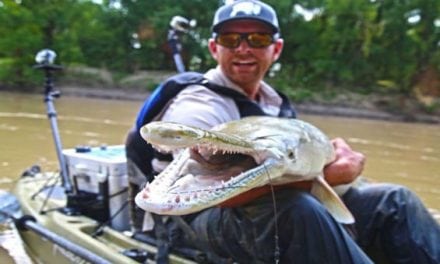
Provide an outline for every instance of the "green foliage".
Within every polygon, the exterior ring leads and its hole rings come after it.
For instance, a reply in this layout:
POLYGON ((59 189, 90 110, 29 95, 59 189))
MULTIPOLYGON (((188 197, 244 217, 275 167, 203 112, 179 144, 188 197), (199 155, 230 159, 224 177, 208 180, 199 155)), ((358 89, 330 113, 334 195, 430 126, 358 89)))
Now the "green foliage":
POLYGON ((434 113, 440 109, 440 102, 435 102, 435 103, 428 105, 424 105, 422 106, 427 113, 434 113))
MULTIPOLYGON (((384 91, 410 95, 415 77, 420 71, 428 66, 440 68, 440 0, 400 0, 396 1, 378 0, 267 0, 278 12, 282 35, 285 41, 285 48, 280 59, 281 69, 271 81, 299 100, 308 98, 311 92, 349 87, 358 92, 384 91)), ((67 66, 79 64, 120 73, 124 75, 144 70, 175 70, 174 63, 166 41, 169 22, 173 16, 178 15, 197 20, 197 26, 182 38, 184 48, 182 55, 189 70, 203 71, 215 64, 206 47, 206 42, 209 37, 213 14, 221 1, 191 0, 151 0, 145 1, 119 0, 120 8, 115 5, 118 1, 105 0, 101 5, 89 0, 0 0, 0 84, 11 86, 33 86, 42 76, 31 68, 36 52, 44 48, 54 49, 58 54, 57 63, 67 66)))
POLYGON ((396 84, 397 92, 409 94, 414 76, 424 67, 428 65, 438 65, 440 33, 439 18, 440 2, 431 0, 397 1, 371 1, 329 0, 327 1, 299 1, 289 10, 291 14, 283 13, 282 29, 286 46, 281 61, 283 65, 288 64, 292 70, 289 72, 305 86, 314 87, 319 83, 329 83, 336 87, 341 86, 361 87, 365 90, 382 89, 376 84, 380 80, 388 80, 396 84), (301 8, 318 11, 311 20, 307 20, 301 13, 301 8), (420 21, 410 23, 411 19, 416 19, 420 15, 420 21))

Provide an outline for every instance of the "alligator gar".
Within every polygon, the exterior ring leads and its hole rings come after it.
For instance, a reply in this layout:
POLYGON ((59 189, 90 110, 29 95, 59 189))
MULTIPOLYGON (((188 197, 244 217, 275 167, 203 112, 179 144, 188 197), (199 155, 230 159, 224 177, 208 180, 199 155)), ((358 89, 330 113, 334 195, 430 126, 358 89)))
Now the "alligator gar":
POLYGON ((297 119, 285 119, 273 117, 248 117, 219 125, 210 130, 206 130, 176 123, 159 121, 149 123, 140 129, 141 136, 156 149, 163 152, 180 152, 174 160, 136 195, 135 201, 138 206, 146 211, 164 215, 181 215, 196 212, 214 206, 251 189, 266 185, 278 185, 307 180, 312 181, 311 193, 320 200, 336 220, 342 223, 354 223, 354 218, 338 196, 323 178, 323 167, 335 159, 333 146, 325 134, 313 125, 297 119))

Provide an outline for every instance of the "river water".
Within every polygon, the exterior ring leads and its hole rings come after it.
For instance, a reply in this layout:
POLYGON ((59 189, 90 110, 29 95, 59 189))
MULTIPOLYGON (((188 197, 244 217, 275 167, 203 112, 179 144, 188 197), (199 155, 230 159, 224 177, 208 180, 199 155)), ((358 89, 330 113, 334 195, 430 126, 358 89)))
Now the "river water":
MULTIPOLYGON (((353 148, 366 154, 367 162, 364 175, 374 180, 397 183, 407 186, 417 193, 428 207, 440 209, 440 126, 433 124, 406 123, 323 116, 301 115, 299 117, 316 125, 331 137, 341 136, 348 141, 353 148)), ((50 126, 47 117, 42 95, 32 95, 1 92, 0 97, 0 189, 8 190, 19 177, 23 170, 34 164, 38 164, 45 170, 57 169, 57 161, 50 126)), ((93 146, 123 144, 126 132, 131 126, 142 101, 109 100, 62 96, 55 104, 58 115, 58 122, 63 148, 70 148, 80 145, 88 145, 93 146)))
MULTIPOLYGON (((417 193, 428 207, 440 210, 440 125, 395 122, 323 116, 301 115, 298 117, 316 125, 331 137, 339 136, 348 141, 353 148, 366 154, 367 162, 364 175, 376 181, 389 182, 405 185, 417 193)), ((46 106, 41 95, 32 95, 0 92, 0 189, 10 190, 23 171, 31 165, 38 164, 46 171, 58 169, 57 159, 50 127, 46 113, 46 106)), ((57 100, 55 104, 58 115, 58 126, 64 148, 72 148, 79 145, 99 146, 123 144, 126 133, 133 123, 133 121, 142 101, 107 100, 64 96, 57 100)), ((13 263, 2 250, 0 245, 0 263, 13 263)))

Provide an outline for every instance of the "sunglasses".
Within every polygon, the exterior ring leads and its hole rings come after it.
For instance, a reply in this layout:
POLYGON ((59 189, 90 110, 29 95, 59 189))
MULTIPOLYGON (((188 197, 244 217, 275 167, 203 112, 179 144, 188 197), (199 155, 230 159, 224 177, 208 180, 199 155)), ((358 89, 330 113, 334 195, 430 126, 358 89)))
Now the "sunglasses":
POLYGON ((223 33, 215 35, 215 42, 218 44, 227 48, 237 48, 240 44, 242 40, 246 40, 248 45, 253 48, 265 48, 269 46, 274 43, 275 39, 273 34, 267 33, 223 33))

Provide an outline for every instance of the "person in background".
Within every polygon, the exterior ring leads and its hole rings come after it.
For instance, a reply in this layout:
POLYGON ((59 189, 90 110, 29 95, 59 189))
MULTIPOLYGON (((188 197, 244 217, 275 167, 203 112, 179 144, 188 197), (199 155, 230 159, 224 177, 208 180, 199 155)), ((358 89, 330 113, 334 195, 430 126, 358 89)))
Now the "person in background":
MULTIPOLYGON (((336 153, 336 160, 324 168, 325 179, 337 189, 356 220, 354 226, 347 228, 336 222, 319 202, 306 190, 292 188, 275 190, 278 212, 274 216, 272 193, 264 192, 252 196, 250 200, 241 199, 239 203, 229 202, 226 206, 210 208, 198 213, 182 217, 188 225, 197 235, 197 242, 183 232, 176 243, 195 245, 216 257, 214 262, 229 261, 241 263, 318 263, 370 263, 374 262, 397 263, 440 263, 440 228, 416 195, 406 188, 398 185, 373 183, 355 187, 349 186, 362 173, 365 161, 364 155, 351 149, 343 139, 337 138, 332 140, 336 153), (276 232, 277 224, 281 230, 276 232)), ((220 7, 215 14, 212 27, 212 36, 207 47, 218 66, 206 72, 203 76, 211 82, 228 88, 243 94, 252 102, 258 105, 265 114, 271 116, 296 117, 293 109, 283 109, 287 99, 263 80, 271 65, 280 57, 283 47, 277 16, 272 7, 260 1, 250 0, 240 0, 220 7)), ((155 120, 170 121, 207 129, 219 124, 238 119, 247 115, 238 102, 232 98, 215 92, 202 85, 190 85, 173 98, 155 120)), ((145 179, 145 174, 138 169, 139 163, 130 161, 132 185, 139 186, 145 179)), ((151 164, 154 171, 161 171, 169 162, 155 158, 151 164)))

